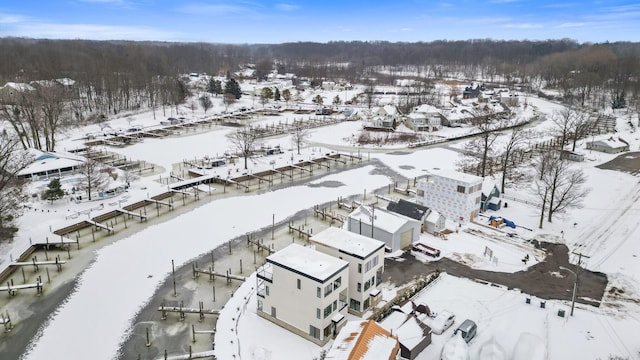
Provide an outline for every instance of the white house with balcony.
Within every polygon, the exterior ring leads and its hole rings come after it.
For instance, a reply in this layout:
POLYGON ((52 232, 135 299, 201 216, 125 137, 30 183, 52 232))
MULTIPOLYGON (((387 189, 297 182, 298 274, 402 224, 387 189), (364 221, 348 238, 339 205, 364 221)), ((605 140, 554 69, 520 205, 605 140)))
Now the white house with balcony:
POLYGON ((266 319, 321 346, 325 344, 337 334, 346 321, 345 316, 347 312, 349 265, 346 261, 297 244, 293 244, 267 257, 266 264, 257 270, 257 314, 266 319))
POLYGON ((456 171, 434 170, 429 173, 426 177, 418 180, 416 192, 416 202, 440 213, 450 220, 461 224, 466 224, 478 216, 480 208, 483 178, 477 176, 456 171))
POLYGON ((383 279, 382 275, 384 270, 384 242, 363 236, 340 228, 332 227, 310 237, 309 242, 314 245, 316 250, 321 252, 344 260, 349 263, 348 291, 349 301, 349 313, 360 316, 373 307, 381 300, 381 293, 379 286, 383 279))

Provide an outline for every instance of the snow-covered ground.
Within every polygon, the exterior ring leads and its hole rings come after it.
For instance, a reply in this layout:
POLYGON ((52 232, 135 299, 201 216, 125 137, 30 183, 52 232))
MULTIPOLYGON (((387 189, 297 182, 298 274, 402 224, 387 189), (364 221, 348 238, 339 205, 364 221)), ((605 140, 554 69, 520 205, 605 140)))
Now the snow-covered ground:
MULTIPOLYGON (((336 180, 344 185, 335 188, 298 186, 257 194, 216 200, 166 222, 154 225, 102 248, 95 253, 95 261, 80 276, 78 287, 42 329, 25 359, 69 358, 70 349, 61 345, 74 338, 73 359, 112 359, 136 313, 150 298, 168 272, 171 259, 179 265, 239 235, 271 224, 273 213, 277 221, 285 219, 301 209, 336 198, 387 186, 393 179, 375 173, 372 165, 324 177, 316 181, 336 180), (111 311, 99 312, 90 310, 101 305, 108 306, 111 311), (148 256, 151 248, 155 256, 148 256)), ((533 332, 547 342, 549 359, 588 358, 605 357, 609 354, 637 357, 640 344, 632 335, 638 327, 638 310, 634 304, 596 308, 579 306, 575 317, 569 319, 556 317, 557 308, 567 309, 566 304, 548 301, 546 309, 540 309, 535 302, 526 306, 523 295, 444 275, 439 282, 422 293, 433 309, 445 308, 456 313, 458 321, 468 318, 478 320, 479 335, 471 344, 472 354, 478 351, 480 344, 493 336, 507 352, 513 348, 516 335, 523 331, 533 332)), ((575 164, 587 173, 591 190, 581 209, 575 209, 538 229, 538 212, 534 205, 512 200, 498 214, 534 231, 522 232, 528 236, 542 235, 566 242, 570 249, 589 253, 587 267, 609 273, 611 281, 626 287, 629 297, 638 298, 637 275, 640 271, 634 239, 640 238, 635 207, 640 193, 637 177, 594 167, 616 156, 589 152, 587 161, 575 164)), ((336 146, 342 150, 353 149, 381 161, 386 166, 407 178, 422 176, 431 168, 455 169, 460 153, 443 148, 381 151, 355 147, 350 139, 359 130, 360 122, 346 122, 339 125, 314 129, 309 140, 319 147, 336 146)), ((240 350, 244 359, 310 359, 320 354, 318 347, 256 316, 253 301, 242 307, 244 314, 238 322, 238 335, 242 342, 240 350), (259 332, 270 336, 251 336, 259 332)), ((162 166, 168 174, 174 164, 186 159, 224 153, 230 147, 225 135, 234 130, 214 126, 211 131, 161 139, 149 139, 127 147, 109 150, 162 166)), ((464 232, 450 235, 449 241, 433 239, 446 257, 464 253, 474 254, 470 265, 480 269, 514 272, 523 266, 518 260, 523 254, 512 247, 490 241, 474 244, 464 232), (496 263, 481 259, 484 246, 490 246, 500 261, 496 263)), ((65 213, 96 207, 98 203, 60 203, 51 204, 39 203, 33 205, 48 212, 28 211, 20 220, 22 227, 12 246, 0 248, 0 257, 5 265, 28 245, 29 239, 46 237, 52 229, 67 223, 65 213)), ((161 191, 162 186, 153 181, 157 176, 134 183, 128 196, 130 201, 161 191)), ((135 123, 144 127, 159 124, 150 112, 112 121, 112 128, 125 127, 135 123)), ((281 145, 287 152, 278 161, 291 162, 288 150, 293 148, 289 134, 265 141, 269 146, 281 145)), ((89 128, 71 134, 59 144, 64 148, 71 149, 79 146, 78 138, 97 129, 89 128)), ((443 338, 450 335, 451 330, 440 336, 434 335, 434 343, 419 358, 428 360, 439 353, 443 338)), ((549 114, 559 106, 538 98, 528 98, 528 103, 537 107, 539 112, 549 114)), ((247 281, 231 302, 237 302, 250 295, 253 282, 247 281)), ((532 200, 524 189, 507 189, 507 195, 532 200)), ((238 350, 234 347, 217 347, 222 359, 238 350)), ((627 133, 633 151, 639 148, 640 140, 627 133)), ((535 126, 542 131, 552 126, 547 119, 535 126)), ((286 118, 266 117, 261 122, 286 121, 286 118)), ((219 319, 222 329, 225 320, 229 315, 224 312, 219 319)), ((250 98, 233 105, 250 105, 250 98)), ((299 158, 311 157, 308 148, 299 158)), ((209 113, 223 110, 220 104, 209 113)), ((196 112, 195 118, 205 114, 196 112)))

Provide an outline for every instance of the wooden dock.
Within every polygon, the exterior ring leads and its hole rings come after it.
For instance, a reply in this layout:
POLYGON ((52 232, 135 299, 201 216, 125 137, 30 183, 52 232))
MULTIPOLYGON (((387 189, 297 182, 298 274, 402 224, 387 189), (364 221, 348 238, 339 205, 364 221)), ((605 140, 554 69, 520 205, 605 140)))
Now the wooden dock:
POLYGON ((43 286, 40 280, 40 276, 38 276, 38 280, 36 283, 26 284, 22 284, 16 285, 11 283, 14 281, 8 281, 6 286, 0 286, 0 291, 7 291, 10 296, 15 296, 17 290, 31 289, 34 288, 36 289, 36 293, 39 295, 43 293, 43 286))

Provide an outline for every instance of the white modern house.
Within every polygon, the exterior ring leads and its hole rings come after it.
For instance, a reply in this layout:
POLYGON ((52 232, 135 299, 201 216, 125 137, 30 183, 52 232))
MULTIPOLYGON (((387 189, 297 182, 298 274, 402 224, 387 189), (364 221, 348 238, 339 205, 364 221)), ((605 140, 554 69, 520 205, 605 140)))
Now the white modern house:
POLYGON ((297 244, 293 244, 267 257, 266 264, 257 270, 257 314, 262 317, 317 344, 323 346, 337 334, 346 321, 345 316, 347 312, 349 265, 347 261, 314 250, 297 244))
POLYGON ((347 230, 352 232, 384 242, 386 248, 393 252, 410 247, 412 243, 418 240, 421 230, 421 222, 417 220, 395 213, 386 210, 382 208, 376 208, 368 206, 360 206, 349 214, 347 222, 347 230))
POLYGON ((363 236, 340 228, 331 227, 311 237, 309 241, 317 251, 345 260, 349 263, 348 289, 349 303, 349 313, 360 316, 379 302, 381 298, 381 293, 379 286, 383 279, 382 274, 384 270, 384 242, 363 236))
POLYGON ((436 170, 430 172, 426 177, 418 180, 416 194, 416 202, 440 213, 450 220, 461 224, 466 224, 478 216, 480 207, 482 186, 483 178, 473 175, 454 171, 436 170))

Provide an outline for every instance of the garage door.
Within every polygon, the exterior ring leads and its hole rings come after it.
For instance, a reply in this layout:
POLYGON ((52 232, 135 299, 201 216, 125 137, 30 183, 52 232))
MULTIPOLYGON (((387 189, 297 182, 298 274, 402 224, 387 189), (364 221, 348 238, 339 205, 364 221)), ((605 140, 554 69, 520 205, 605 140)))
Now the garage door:
POLYGON ((414 228, 411 228, 401 233, 400 246, 403 250, 404 249, 411 246, 412 245, 413 233, 414 228))

